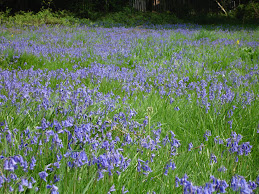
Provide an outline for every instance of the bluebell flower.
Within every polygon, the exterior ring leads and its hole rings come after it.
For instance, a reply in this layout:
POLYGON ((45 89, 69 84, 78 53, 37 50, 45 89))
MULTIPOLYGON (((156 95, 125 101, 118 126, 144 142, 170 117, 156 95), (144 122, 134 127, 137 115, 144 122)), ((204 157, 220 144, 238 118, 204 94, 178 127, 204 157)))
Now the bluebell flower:
POLYGON ((226 170, 225 166, 223 166, 219 168, 218 171, 221 172, 225 172, 227 169, 226 170))
POLYGON ((217 157, 213 154, 211 154, 210 158, 210 162, 211 164, 214 163, 212 162, 217 163, 217 157))
POLYGON ((44 171, 43 171, 39 173, 38 173, 41 179, 42 179, 46 182, 47 182, 46 178, 48 175, 49 174, 44 171))
POLYGON ((53 184, 53 185, 50 186, 51 190, 51 194, 59 194, 58 189, 58 187, 53 184))
POLYGON ((115 138, 116 142, 120 142, 120 139, 117 135, 115 138))
POLYGON ((248 184, 249 184, 249 188, 252 190, 255 190, 257 188, 257 184, 254 182, 250 180, 248 184))
POLYGON ((3 166, 5 171, 6 170, 14 172, 14 170, 18 167, 16 165, 17 163, 14 158, 10 157, 12 158, 9 158, 5 160, 3 166))
POLYGON ((186 182, 188 178, 187 174, 185 174, 180 180, 180 184, 182 185, 186 182))
POLYGON ((31 181, 32 183, 36 183, 36 180, 32 177, 31 176, 31 181))
POLYGON ((191 143, 189 143, 188 147, 188 151, 192 151, 191 150, 193 147, 192 141, 191 143))
POLYGON ((252 189, 248 186, 250 186, 242 176, 236 176, 232 177, 231 183, 231 187, 233 191, 239 191, 241 193, 252 193, 252 189))
POLYGON ((228 121, 229 126, 230 124, 230 129, 232 129, 233 120, 229 120, 231 121, 228 121))
POLYGON ((152 159, 156 156, 154 155, 156 154, 152 153, 150 158, 151 162, 155 161, 152 159))
POLYGON ((32 183, 33 182, 28 182, 28 188, 31 189, 33 188, 32 183))
POLYGON ((174 108, 176 111, 179 111, 180 109, 178 106, 174 108))
POLYGON ((207 130, 209 131, 206 131, 204 135, 205 141, 208 141, 208 136, 211 136, 211 131, 207 130))
POLYGON ((222 139, 218 136, 217 135, 214 139, 214 142, 218 144, 223 144, 224 143, 222 139))
MULTIPOLYGON (((9 191, 11 192, 15 191, 14 190, 12 186, 9 186, 9 191)), ((1 187, 0 186, 0 188, 1 188, 1 187)))
POLYGON ((125 142, 128 144, 132 143, 132 139, 128 133, 125 138, 125 142))
POLYGON ((59 169, 60 167, 60 166, 59 162, 56 162, 52 164, 54 165, 54 166, 59 169))
POLYGON ((97 179, 98 181, 104 177, 103 171, 104 172, 106 171, 104 170, 98 170, 98 178, 97 179))
POLYGON ((36 160, 34 156, 31 158, 30 169, 31 170, 33 170, 36 165, 36 160))
POLYGON ((199 147, 199 153, 201 154, 204 144, 202 142, 201 145, 199 147))
POLYGON ((9 178, 13 180, 17 180, 18 178, 16 174, 12 173, 9 175, 9 178))
POLYGON ((58 182, 59 180, 60 182, 60 176, 58 175, 54 175, 53 182, 54 183, 58 182))
POLYGON ((122 189, 122 194, 128 193, 130 191, 126 190, 125 191, 125 186, 123 186, 122 189))
POLYGON ((110 193, 116 191, 115 186, 116 185, 112 185, 112 186, 109 190, 107 194, 112 194, 110 193))
POLYGON ((1 188, 6 180, 7 180, 5 176, 0 174, 0 188, 1 188))
POLYGON ((19 192, 23 192, 24 190, 23 185, 21 184, 19 184, 18 188, 19 192))
POLYGON ((259 185, 259 174, 256 179, 256 183, 258 187, 259 185))
POLYGON ((29 182, 28 181, 27 179, 22 178, 21 181, 21 185, 28 187, 29 182))

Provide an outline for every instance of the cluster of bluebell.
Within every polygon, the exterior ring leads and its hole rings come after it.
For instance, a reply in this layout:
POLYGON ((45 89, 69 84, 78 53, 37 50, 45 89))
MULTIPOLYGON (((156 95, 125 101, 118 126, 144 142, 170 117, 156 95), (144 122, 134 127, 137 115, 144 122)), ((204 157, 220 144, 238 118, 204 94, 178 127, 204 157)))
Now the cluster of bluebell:
POLYGON ((232 132, 231 137, 226 140, 227 142, 226 146, 229 147, 229 152, 231 153, 235 153, 237 154, 236 159, 237 162, 238 160, 238 155, 242 155, 245 154, 247 156, 251 151, 252 147, 249 142, 245 142, 240 145, 239 144, 240 140, 242 139, 242 135, 238 134, 235 133, 237 132, 232 132))
MULTIPOLYGON (((213 176, 210 177, 211 181, 211 182, 206 183, 205 186, 195 186, 192 182, 188 180, 188 176, 185 174, 181 179, 177 177, 176 176, 175 183, 177 188, 181 185, 183 186, 183 193, 188 194, 196 193, 199 194, 208 194, 216 192, 217 193, 227 193, 226 189, 229 187, 234 191, 242 193, 253 193, 253 192, 256 188, 258 184, 258 182, 256 183, 252 181, 247 182, 244 177, 240 176, 233 176, 231 180, 231 183, 229 184, 224 180, 222 180, 218 179, 213 176)), ((256 179, 259 179, 259 175, 258 178, 256 179)))
MULTIPOLYGON (((222 43, 226 46, 232 46, 236 44, 234 40, 220 39, 212 41, 208 39, 190 40, 198 34, 199 27, 189 30, 185 28, 171 30, 167 29, 144 29, 139 32, 134 29, 118 28, 107 29, 101 28, 79 27, 72 29, 66 27, 54 28, 41 27, 43 28, 26 30, 24 35, 10 40, 2 36, 0 40, 0 54, 4 54, 4 60, 9 57, 8 51, 15 51, 11 65, 26 52, 38 57, 44 57, 51 61, 79 59, 73 69, 43 70, 30 68, 26 70, 8 70, 0 69, 0 175, 0 191, 20 192, 30 189, 43 192, 46 187, 52 194, 60 192, 57 185, 66 178, 61 170, 68 171, 87 169, 97 182, 109 177, 123 176, 130 168, 138 176, 148 178, 155 170, 158 176, 169 177, 178 170, 177 157, 183 154, 195 154, 198 147, 201 154, 204 148, 210 144, 210 137, 214 136, 215 147, 220 146, 238 161, 238 157, 242 155, 246 156, 252 153, 252 145, 248 142, 241 142, 242 136, 233 132, 228 139, 219 136, 215 137, 213 131, 205 129, 204 141, 197 147, 197 141, 188 142, 180 141, 177 135, 160 123, 155 124, 152 120, 153 109, 149 107, 143 117, 130 102, 135 101, 140 108, 147 98, 153 98, 164 103, 175 112, 181 112, 180 103, 196 107, 204 113, 215 115, 225 114, 224 121, 229 124, 229 128, 233 128, 233 118, 238 108, 244 109, 248 107, 258 99, 258 94, 255 89, 258 83, 258 64, 248 69, 243 62, 232 62, 229 66, 230 71, 220 70, 212 71, 203 63, 197 62, 193 64, 187 56, 193 54, 191 50, 169 51, 170 59, 164 61, 164 52, 173 38, 171 33, 179 33, 185 36, 186 40, 175 40, 175 45, 208 46, 215 46, 222 43), (117 64, 128 63, 133 57, 133 62, 139 60, 138 56, 141 52, 141 47, 152 47, 151 57, 144 60, 133 68, 122 67, 117 64), (87 67, 82 67, 87 58, 102 59, 103 63, 95 62, 87 67), (183 148, 183 144, 188 144, 188 151, 183 148), (154 41, 147 41, 151 35, 154 41), (243 89, 237 93, 238 87, 243 89), (156 170, 158 163, 161 168, 156 170), (106 89, 111 83, 111 88, 106 89), (239 73, 243 68, 247 69, 239 73)), ((229 189, 243 193, 253 193, 259 185, 259 176, 255 182, 251 181, 247 182, 244 177, 237 175, 233 176, 231 180, 221 180, 211 176, 211 181, 203 186, 195 186, 186 175, 182 179, 176 177, 175 188, 182 184, 184 193, 225 193, 229 189)), ((218 164, 217 172, 230 172, 222 165, 216 149, 212 151, 208 149, 207 161, 212 166, 218 164)), ((242 44, 257 47, 259 43, 240 41, 242 44)), ((114 184, 107 192, 119 191, 114 184)), ((121 192, 127 194, 128 190, 123 185, 121 192)))

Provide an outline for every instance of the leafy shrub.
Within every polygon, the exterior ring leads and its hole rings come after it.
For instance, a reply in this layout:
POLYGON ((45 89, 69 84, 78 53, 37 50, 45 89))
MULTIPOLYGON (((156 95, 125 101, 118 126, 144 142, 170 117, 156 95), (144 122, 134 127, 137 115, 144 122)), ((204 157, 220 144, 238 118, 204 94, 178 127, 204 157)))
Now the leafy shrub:
MULTIPOLYGON (((52 12, 52 10, 50 9, 43 9, 37 13, 31 12, 32 11, 28 12, 21 11, 17 13, 13 16, 9 15, 10 11, 2 12, 0 14, 0 18, 1 22, 0 23, 4 23, 8 26, 38 26, 46 24, 53 25, 57 24, 64 25, 70 25, 78 23, 80 23, 79 19, 76 19, 70 12, 66 11, 52 12)), ((86 22, 86 19, 83 21, 86 22)))
POLYGON ((113 13, 110 13, 100 18, 100 22, 101 21, 105 24, 120 24, 128 26, 137 26, 145 24, 170 24, 181 23, 182 21, 173 14, 168 12, 164 13, 150 12, 138 12, 130 8, 126 8, 122 11, 113 13))
POLYGON ((240 49, 240 57, 241 57, 243 61, 251 60, 255 60, 255 61, 257 60, 259 56, 259 51, 257 50, 252 49, 254 48, 248 47, 244 47, 240 49))
POLYGON ((259 19, 259 3, 251 2, 246 5, 240 4, 233 13, 234 17, 238 19, 243 21, 244 22, 257 22, 255 21, 259 19))

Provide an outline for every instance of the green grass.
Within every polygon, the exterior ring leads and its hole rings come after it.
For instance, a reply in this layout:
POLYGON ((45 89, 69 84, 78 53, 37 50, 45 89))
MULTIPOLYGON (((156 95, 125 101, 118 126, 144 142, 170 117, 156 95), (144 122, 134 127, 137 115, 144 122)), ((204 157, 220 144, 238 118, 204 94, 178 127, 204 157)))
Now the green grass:
MULTIPOLYGON (((21 155, 29 161, 32 156, 37 156, 37 164, 34 170, 23 171, 21 166, 15 171, 19 178, 32 176, 37 180, 32 189, 27 189, 22 193, 33 193, 36 186, 41 194, 51 192, 46 187, 56 175, 61 175, 61 180, 55 184, 60 193, 107 193, 113 184, 118 192, 124 187, 131 193, 145 193, 155 191, 159 193, 182 193, 184 189, 175 187, 175 176, 182 177, 187 173, 190 181, 197 185, 203 185, 209 181, 211 175, 230 183, 231 178, 237 174, 244 176, 247 180, 255 180, 259 173, 258 168, 259 149, 258 134, 259 108, 258 97, 258 65, 259 49, 252 45, 258 40, 258 28, 238 30, 204 26, 169 29, 128 28, 124 29, 54 25, 33 27, 29 27, 25 21, 21 25, 17 22, 18 27, 2 27, 1 36, 7 40, 1 43, 7 46, 7 50, 0 50, 1 84, 0 94, 9 98, 5 105, 1 105, 0 120, 6 122, 10 131, 18 130, 14 137, 14 146, 9 145, 5 137, 0 144, 0 150, 5 150, 7 156, 21 155), (58 135, 64 145, 61 149, 56 146, 51 150, 52 143, 43 141, 42 145, 31 145, 30 140, 21 135, 27 128, 33 133, 39 133, 38 139, 47 139, 47 132, 37 128, 44 118, 49 122, 68 120, 70 116, 75 118, 75 125, 66 129, 74 135, 76 126, 91 123, 96 126, 96 134, 91 134, 91 138, 97 134, 102 138, 102 133, 97 130, 101 126, 97 121, 110 122, 116 114, 122 112, 126 114, 129 109, 136 111, 136 115, 128 120, 141 123, 147 118, 147 126, 132 131, 129 126, 125 127, 119 122, 113 129, 107 127, 105 133, 111 132, 114 139, 117 135, 122 141, 128 133, 136 144, 123 146, 123 156, 131 160, 130 164, 119 176, 116 172, 117 166, 110 177, 106 171, 102 180, 97 180, 98 170, 96 165, 91 166, 85 165, 80 168, 70 168, 66 163, 72 159, 63 157, 60 163, 60 167, 48 172, 47 183, 37 175, 49 164, 56 162, 56 154, 65 154, 68 150, 69 137, 66 133, 58 135), (207 80, 205 89, 208 94, 211 86, 220 83, 236 94, 232 101, 223 103, 219 100, 208 100, 211 109, 207 110, 196 102, 202 103, 195 90, 187 89, 192 83, 200 84, 203 80, 207 80), (170 152, 171 146, 168 144, 157 150, 143 148, 140 144, 140 138, 152 136, 152 130, 161 129, 161 137, 171 136, 170 131, 174 132, 181 144, 174 157, 170 152), (239 162, 235 162, 236 156, 228 152, 227 146, 214 144, 214 138, 218 136, 225 141, 230 137, 232 130, 243 136, 242 142, 249 142, 253 146, 252 151, 248 156, 239 156, 239 162), (137 171, 138 159, 150 160, 151 154, 155 154, 154 162, 148 162, 152 171, 146 176, 137 171), (12 104, 10 89, 18 96, 24 95, 24 90, 19 90, 27 84, 28 98, 19 98, 12 104), (57 88, 68 89, 74 96, 64 102, 57 88), (177 94, 176 90, 170 94, 161 96, 162 88, 169 93, 169 84, 176 89, 182 84, 181 95, 177 94), (171 159, 176 165, 176 169, 169 171, 168 176, 164 176, 164 168, 171 159), (91 104, 75 92, 78 88, 86 91, 91 98, 91 104), (54 50, 47 55, 43 50, 37 54, 29 53, 36 46, 54 50), (15 75, 21 85, 12 90, 8 81, 15 75), (141 79, 154 87, 150 93, 143 90, 141 79), (19 150, 21 139, 31 147, 33 151, 19 150), (46 99, 52 102, 50 107, 37 109, 39 105, 43 106, 46 99), (126 76, 119 77, 126 68, 132 73, 131 78, 126 76), (83 77, 76 77, 83 68, 90 73, 83 77), (212 153, 216 155, 218 162, 210 164, 210 157, 212 153), (251 103, 245 104, 248 92, 253 96, 251 103), (203 135, 207 131, 211 131, 211 135, 206 142, 203 135), (25 52, 23 47, 14 46, 20 41, 29 51, 25 52), (217 171, 222 165, 228 169, 225 173, 217 171), (240 85, 234 82, 236 78, 247 82, 240 85), (81 51, 78 58, 69 49, 81 51), (108 111, 107 105, 113 101, 114 109, 108 111), (50 96, 43 92, 43 88, 51 90, 50 96), (188 151, 189 142, 193 143, 193 149, 188 151), (62 53, 54 49, 68 49, 62 53), (139 80, 133 82, 132 78, 139 76, 139 80), (42 91, 41 95, 36 94, 37 90, 42 91), (74 99, 82 99, 75 104, 74 99), (43 154, 38 154, 40 146, 43 154), (129 48, 128 54, 122 53, 129 48), (104 74, 109 67, 110 73, 104 74), (232 127, 227 123, 232 120, 232 127), (71 112, 63 113, 69 108, 71 112), (201 143, 205 144, 200 151, 201 143), (112 78, 113 72, 118 74, 112 78), (228 115, 232 109, 233 115, 228 115)), ((74 152, 84 150, 90 159, 92 152, 99 156, 108 151, 102 148, 93 151, 90 144, 77 143, 70 144, 74 152)), ((0 170, 7 175, 11 173, 3 170, 3 160, 0 160, 0 170)), ((17 194, 20 179, 13 184, 17 194)), ((14 16, 10 20, 19 22, 23 20, 14 16)), ((7 183, 0 191, 8 193, 7 183)), ((3 125, 1 131, 3 137, 7 135, 3 125)), ((122 147, 121 142, 114 145, 116 149, 122 147)), ((228 188, 227 193, 235 193, 228 188)), ((1 95, 1 103, 5 102, 1 95)), ((53 126, 47 130, 54 130, 53 126)))

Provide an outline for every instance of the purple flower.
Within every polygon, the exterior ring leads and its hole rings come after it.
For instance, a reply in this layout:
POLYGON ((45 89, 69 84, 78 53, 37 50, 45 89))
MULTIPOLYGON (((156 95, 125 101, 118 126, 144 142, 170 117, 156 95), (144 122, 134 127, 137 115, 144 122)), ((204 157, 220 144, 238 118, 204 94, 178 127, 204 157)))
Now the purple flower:
POLYGON ((179 111, 180 109, 178 106, 174 108, 176 111, 179 111))
POLYGON ((191 150, 193 147, 192 141, 191 143, 189 143, 188 147, 188 151, 192 151, 191 150))
POLYGON ((57 175, 54 175, 54 178, 53 183, 55 183, 59 181, 60 179, 61 178, 57 175))
POLYGON ((230 125, 230 129, 232 129, 233 120, 229 120, 231 121, 228 121, 229 125, 230 125))
POLYGON ((98 181, 103 178, 104 178, 104 176, 103 172, 107 171, 105 170, 98 170, 98 180, 97 178, 98 181))
POLYGON ((29 182, 28 185, 29 190, 30 189, 33 188, 32 183, 33 182, 29 182))
POLYGON ((122 194, 128 193, 130 191, 126 190, 125 191, 125 186, 123 186, 122 189, 122 194))
POLYGON ((10 186, 9 189, 10 192, 13 192, 14 190, 12 186, 10 186))
POLYGON ((59 162, 56 162, 52 164, 54 165, 54 166, 59 169, 60 167, 60 166, 59 162))
POLYGON ((28 187, 28 180, 23 178, 21 180, 21 185, 28 187))
POLYGON ((152 172, 151 168, 148 166, 148 161, 146 161, 146 162, 140 159, 138 159, 138 164, 137 168, 138 172, 141 172, 141 168, 143 170, 143 174, 147 175, 149 172, 152 172))
POLYGON ((51 194, 59 194, 58 189, 58 187, 53 184, 53 185, 50 186, 51 190, 51 194))
POLYGON ((43 171, 39 173, 38 173, 41 179, 42 179, 46 182, 47 182, 46 178, 48 175, 49 174, 44 171, 43 171))
POLYGON ((164 175, 167 176, 168 175, 168 171, 171 167, 172 170, 176 169, 175 163, 172 163, 170 160, 170 162, 166 164, 165 169, 164 175))
POLYGON ((227 169, 226 170, 225 166, 223 166, 219 168, 218 171, 221 172, 225 172, 227 169))
POLYGON ((12 158, 8 158, 10 159, 6 159, 4 162, 4 166, 3 164, 4 168, 4 170, 6 170, 14 172, 15 168, 16 170, 16 166, 17 162, 12 158))
POLYGON ((224 143, 223 140, 218 137, 220 136, 217 136, 214 138, 214 142, 219 144, 223 144, 224 143))
POLYGON ((175 183, 176 187, 179 187, 180 180, 176 175, 175 179, 175 183))
POLYGON ((0 174, 0 188, 1 188, 3 184, 6 180, 5 176, 0 174))
POLYGON ((36 165, 36 160, 34 156, 33 156, 31 160, 30 166, 30 170, 33 170, 36 165))
POLYGON ((211 136, 211 131, 207 130, 209 131, 206 131, 204 135, 205 141, 208 141, 208 136, 211 136))
POLYGON ((125 142, 128 144, 132 143, 132 139, 128 133, 125 138, 125 142))
POLYGON ((236 176, 232 177, 231 183, 231 187, 233 191, 239 191, 241 193, 252 193, 252 188, 251 190, 250 186, 242 176, 236 176))
POLYGON ((256 183, 258 187, 259 185, 259 174, 256 179, 256 183))
POLYGON ((112 194, 110 193, 116 191, 115 186, 116 185, 112 185, 112 186, 109 190, 107 194, 112 194))
POLYGON ((21 184, 20 183, 18 188, 19 192, 25 191, 24 190, 23 185, 21 184))
POLYGON ((250 180, 249 183, 249 188, 253 190, 255 190, 257 188, 257 184, 254 182, 250 180))
POLYGON ((215 155, 213 154, 211 154, 210 158, 210 162, 212 165, 213 161, 215 163, 217 163, 217 159, 215 155))
POLYGON ((204 144, 202 142, 200 146, 199 147, 199 151, 200 149, 199 153, 201 154, 204 144))
POLYGON ((35 179, 32 177, 31 176, 31 181, 32 183, 36 183, 35 179))

